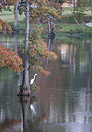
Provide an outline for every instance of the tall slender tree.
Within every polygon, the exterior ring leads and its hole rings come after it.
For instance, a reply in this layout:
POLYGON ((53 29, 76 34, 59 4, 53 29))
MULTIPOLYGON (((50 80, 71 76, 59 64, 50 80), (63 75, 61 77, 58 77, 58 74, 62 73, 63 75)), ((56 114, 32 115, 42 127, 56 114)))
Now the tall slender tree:
POLYGON ((29 23, 29 4, 30 0, 26 0, 26 26, 25 24, 26 29, 25 40, 24 49, 25 47, 24 56, 24 78, 23 82, 25 87, 27 91, 26 95, 27 93, 29 96, 31 91, 30 90, 30 85, 29 80, 30 82, 29 77, 29 57, 28 53, 29 45, 29 28, 30 30, 29 23))
POLYGON ((16 30, 17 29, 18 21, 18 9, 19 1, 15 3, 14 6, 14 29, 16 30))

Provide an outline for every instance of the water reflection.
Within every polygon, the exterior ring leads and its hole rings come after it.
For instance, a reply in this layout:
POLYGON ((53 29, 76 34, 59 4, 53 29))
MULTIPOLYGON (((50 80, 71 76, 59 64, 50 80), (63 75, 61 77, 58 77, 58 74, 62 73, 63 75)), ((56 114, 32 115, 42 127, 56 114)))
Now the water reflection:
MULTIPOLYGON (((40 85, 42 91, 41 92, 41 101, 45 103, 45 100, 49 111, 47 111, 48 118, 46 122, 43 121, 42 126, 44 125, 43 129, 45 128, 47 132, 51 131, 60 132, 58 131, 71 132, 84 131, 86 132, 91 131, 91 124, 92 112, 92 105, 91 101, 92 97, 91 82, 90 83, 91 77, 91 65, 92 67, 90 54, 91 52, 91 42, 87 48, 85 41, 82 41, 82 44, 78 42, 70 45, 69 44, 59 43, 59 45, 56 41, 56 45, 55 49, 59 55, 59 61, 53 63, 48 66, 52 74, 50 78, 46 80, 44 86, 40 85), (44 94, 42 93, 43 91, 43 86, 44 88, 44 94), (86 126, 85 128, 85 124, 86 122, 86 126), (44 96, 47 95, 46 97, 44 96)), ((45 108, 46 104, 44 107, 45 108)))
POLYGON ((57 48, 60 50, 61 58, 61 67, 64 68, 69 66, 69 64, 70 66, 72 62, 71 61, 73 61, 73 63, 75 63, 74 60, 72 60, 73 48, 73 46, 72 45, 64 44, 60 44, 62 45, 57 48))
POLYGON ((17 48, 20 49, 22 46, 23 48, 24 42, 23 44, 24 38, 24 36, 19 36, 15 35, 13 36, 9 35, 11 36, 7 35, 9 36, 5 35, 0 35, 0 44, 6 47, 7 48, 13 48, 15 51, 16 53, 17 48), (17 46, 18 46, 18 47, 17 47, 17 46))
MULTIPOLYGON (((54 62, 49 62, 51 61, 47 59, 47 61, 42 63, 45 69, 50 71, 51 72, 51 76, 47 77, 43 75, 38 76, 36 80, 36 84, 40 87, 40 91, 36 94, 37 100, 29 98, 22 99, 18 99, 16 95, 17 91, 17 84, 18 84, 22 83, 19 80, 19 76, 14 73, 15 72, 10 72, 3 69, 0 70, 0 131, 1 129, 1 125, 5 123, 7 119, 9 122, 10 120, 10 126, 14 126, 10 129, 13 130, 13 128, 19 128, 15 130, 18 131, 23 132, 91 132, 92 130, 92 95, 92 80, 91 82, 92 76, 92 45, 91 40, 73 39, 65 38, 60 39, 62 40, 54 40, 52 43, 51 39, 47 40, 48 44, 48 48, 52 51, 55 51, 58 56, 58 60, 54 62), (11 120, 12 120, 14 124, 12 125, 11 120), (15 126, 15 121, 17 122, 15 126)), ((9 125, 4 125, 8 128, 9 126, 9 125)), ((9 128, 6 132, 10 131, 9 128)))
POLYGON ((20 124, 20 104, 18 102, 17 95, 16 97, 17 89, 16 90, 17 75, 14 73, 9 71, 2 68, 0 70, 0 130, 1 132, 5 130, 8 132, 7 128, 8 128, 10 125, 13 130, 13 125, 16 126, 18 125, 19 128, 20 124), (16 104, 18 105, 15 105, 16 104))

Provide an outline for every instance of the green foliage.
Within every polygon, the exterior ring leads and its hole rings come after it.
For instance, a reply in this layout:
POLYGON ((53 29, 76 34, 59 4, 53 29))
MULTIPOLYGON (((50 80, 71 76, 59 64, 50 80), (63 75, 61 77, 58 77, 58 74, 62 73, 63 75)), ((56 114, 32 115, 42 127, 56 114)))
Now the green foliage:
POLYGON ((42 29, 40 28, 36 25, 33 27, 33 29, 29 39, 29 48, 30 60, 30 64, 31 68, 32 68, 38 71, 46 74, 47 75, 51 74, 49 72, 44 70, 41 66, 41 63, 40 63, 38 58, 41 58, 46 59, 47 57, 52 60, 52 59, 55 60, 57 59, 57 55, 53 52, 50 52, 48 49, 46 44, 42 38, 41 40, 41 35, 40 37, 42 29))
POLYGON ((76 2, 75 11, 73 12, 73 16, 75 16, 75 17, 80 19, 82 16, 86 15, 85 11, 86 11, 90 10, 88 9, 90 1, 89 0, 85 1, 86 0, 80 0, 82 1, 78 1, 76 2))

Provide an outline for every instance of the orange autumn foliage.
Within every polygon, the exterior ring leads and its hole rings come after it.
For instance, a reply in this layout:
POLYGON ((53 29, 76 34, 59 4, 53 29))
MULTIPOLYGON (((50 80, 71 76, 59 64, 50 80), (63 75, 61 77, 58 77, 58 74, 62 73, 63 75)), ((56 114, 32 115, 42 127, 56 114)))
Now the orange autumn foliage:
POLYGON ((38 73, 39 70, 39 73, 42 73, 46 75, 47 76, 51 75, 52 74, 48 71, 44 70, 41 66, 37 66, 36 69, 38 73))
POLYGON ((10 26, 5 22, 0 19, 0 33, 6 34, 7 33, 11 34, 12 32, 12 30, 10 26))
POLYGON ((20 0, 7 0, 3 1, 5 0, 0 0, 1 5, 2 3, 8 5, 15 3, 20 0))
POLYGON ((22 72, 24 70, 22 66, 23 62, 22 64, 22 60, 18 55, 18 54, 13 51, 10 51, 12 50, 8 48, 8 49, 4 47, 1 45, 0 46, 0 66, 8 68, 17 72, 22 72))
POLYGON ((57 55, 53 52, 51 52, 48 48, 46 43, 45 43, 43 39, 42 40, 40 35, 41 33, 41 29, 36 25, 34 25, 33 31, 30 36, 29 39, 29 48, 30 62, 30 69, 36 70, 36 72, 41 73, 43 73, 48 76, 48 75, 52 74, 50 72, 42 68, 42 61, 47 59, 48 58, 50 60, 55 60, 57 59, 57 55), (40 62, 39 60, 40 58, 40 62))
POLYGON ((14 4, 18 1, 20 0, 7 0, 3 1, 5 0, 0 0, 0 11, 3 11, 1 10, 7 8, 5 7, 10 7, 11 4, 14 4))

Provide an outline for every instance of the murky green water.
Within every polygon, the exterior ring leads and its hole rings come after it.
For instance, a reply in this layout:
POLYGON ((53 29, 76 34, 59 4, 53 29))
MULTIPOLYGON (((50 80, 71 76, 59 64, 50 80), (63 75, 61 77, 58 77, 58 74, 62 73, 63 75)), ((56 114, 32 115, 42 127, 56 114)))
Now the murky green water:
MULTIPOLYGON (((92 130, 92 40, 90 39, 83 39, 65 38, 61 38, 61 40, 57 40, 57 39, 52 42, 50 40, 46 40, 48 43, 48 48, 52 51, 56 52, 58 56, 58 60, 55 62, 51 62, 47 59, 43 64, 43 65, 47 71, 48 69, 51 73, 51 76, 47 77, 43 75, 37 76, 35 84, 36 83, 39 87, 40 89, 37 94, 37 99, 33 101, 33 100, 26 101, 23 104, 17 96, 19 78, 17 74, 8 70, 1 68, 0 71, 0 132, 24 132, 38 132, 91 132, 92 130)), ((6 43, 6 38, 2 37, 1 37, 0 41, 5 42, 1 44, 7 45, 15 49, 17 48, 13 46, 14 39, 8 37, 6 43), (11 40, 12 42, 12 47, 11 44, 11 40)), ((23 39, 19 38, 18 39, 18 43, 17 47, 20 48, 22 45, 23 39)))

